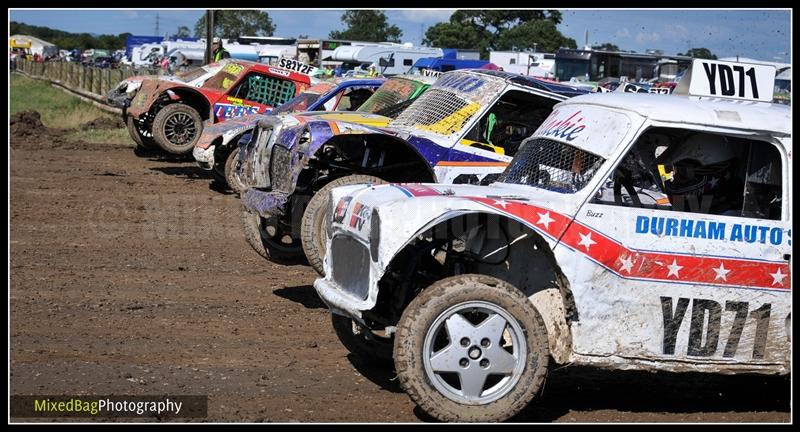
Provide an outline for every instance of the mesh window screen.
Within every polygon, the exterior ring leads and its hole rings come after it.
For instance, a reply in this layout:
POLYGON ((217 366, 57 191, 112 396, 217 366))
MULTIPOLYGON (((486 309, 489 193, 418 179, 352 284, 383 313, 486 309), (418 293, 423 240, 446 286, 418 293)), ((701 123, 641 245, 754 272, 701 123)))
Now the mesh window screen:
POLYGON ((501 182, 529 185, 562 193, 573 193, 583 188, 591 179, 604 160, 600 157, 563 143, 547 139, 537 138, 523 143, 521 149, 500 179, 501 182))
POLYGON ((262 104, 277 107, 295 96, 296 88, 294 82, 271 77, 255 74, 248 76, 248 94, 246 99, 258 102, 262 104))
POLYGON ((419 128, 429 130, 444 135, 449 135, 458 131, 479 111, 480 105, 474 102, 468 102, 451 92, 439 89, 430 89, 425 93, 411 106, 402 113, 392 124, 419 128))

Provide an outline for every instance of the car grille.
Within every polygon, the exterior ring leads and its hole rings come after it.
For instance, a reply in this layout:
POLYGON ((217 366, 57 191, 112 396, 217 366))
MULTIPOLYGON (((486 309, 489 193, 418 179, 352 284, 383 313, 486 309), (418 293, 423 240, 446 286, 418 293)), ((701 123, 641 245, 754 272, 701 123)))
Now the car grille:
POLYGON ((290 150, 277 144, 272 147, 272 155, 270 163, 270 176, 272 183, 272 190, 277 191, 291 192, 294 189, 292 183, 292 174, 291 165, 292 159, 290 150))
POLYGON ((332 239, 329 258, 332 262, 332 280, 345 291, 363 300, 367 298, 369 290, 369 265, 370 261, 368 249, 362 244, 350 236, 342 235, 338 235, 332 239))
POLYGON ((244 145, 240 153, 239 176, 240 180, 248 187, 266 187, 270 186, 270 180, 269 173, 267 169, 269 161, 269 150, 268 150, 270 139, 273 133, 273 129, 257 127, 250 142, 244 145))

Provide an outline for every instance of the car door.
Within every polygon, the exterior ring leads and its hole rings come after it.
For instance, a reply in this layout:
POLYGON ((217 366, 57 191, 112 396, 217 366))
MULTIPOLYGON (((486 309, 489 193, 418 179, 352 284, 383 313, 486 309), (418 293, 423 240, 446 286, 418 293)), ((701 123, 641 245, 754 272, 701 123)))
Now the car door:
POLYGON ((577 263, 572 287, 581 320, 573 325, 574 351, 583 354, 719 365, 745 363, 758 367, 780 367, 788 365, 790 316, 790 272, 791 228, 789 183, 790 161, 780 141, 766 136, 738 134, 708 134, 703 131, 674 128, 649 128, 619 161, 611 176, 594 192, 593 197, 579 212, 561 242, 584 255, 577 263), (710 167, 693 162, 689 142, 708 154, 717 153, 729 161, 710 167))

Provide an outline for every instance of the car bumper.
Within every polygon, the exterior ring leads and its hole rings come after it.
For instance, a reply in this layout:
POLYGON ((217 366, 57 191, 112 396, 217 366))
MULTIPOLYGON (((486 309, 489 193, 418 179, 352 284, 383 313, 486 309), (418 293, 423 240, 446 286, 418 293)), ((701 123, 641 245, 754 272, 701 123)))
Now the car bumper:
POLYGON ((277 191, 265 191, 249 188, 241 195, 241 202, 245 208, 253 212, 257 213, 263 217, 283 215, 289 194, 277 191))
POLYGON ((118 108, 125 109, 131 105, 132 98, 126 93, 123 93, 115 90, 111 90, 107 96, 107 100, 110 105, 118 108))
POLYGON ((199 167, 205 170, 212 170, 215 162, 214 157, 215 146, 212 145, 205 149, 196 146, 193 150, 193 156, 197 163, 199 167))
POLYGON ((334 282, 324 278, 320 278, 315 281, 313 285, 317 293, 329 309, 334 313, 356 319, 360 322, 362 319, 361 311, 353 307, 353 299, 345 293, 341 286, 334 282))

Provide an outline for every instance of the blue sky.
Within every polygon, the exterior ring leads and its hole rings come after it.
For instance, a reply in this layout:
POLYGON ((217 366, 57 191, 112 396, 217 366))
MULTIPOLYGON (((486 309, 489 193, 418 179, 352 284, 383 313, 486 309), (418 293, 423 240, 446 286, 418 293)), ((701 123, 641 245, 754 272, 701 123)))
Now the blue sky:
MULTIPOLYGON (((691 47, 706 47, 720 57, 739 55, 769 61, 790 62, 790 10, 629 10, 562 10, 564 20, 558 27, 563 34, 576 40, 580 48, 588 29, 590 45, 610 41, 622 49, 642 52, 648 49, 660 49, 669 54, 684 52, 691 47)), ((15 10, 9 11, 10 20, 49 27, 72 32, 87 32, 101 34, 116 34, 127 32, 139 35, 153 35, 158 11, 161 32, 174 32, 180 24, 192 28, 204 10, 15 10)), ((277 10, 267 9, 277 27, 276 36, 295 36, 307 33, 310 37, 325 38, 331 30, 345 29, 340 20, 343 10, 277 10)), ((385 10, 390 22, 403 29, 403 40, 419 45, 425 28, 448 19, 453 9, 419 9, 409 10, 385 10)))

